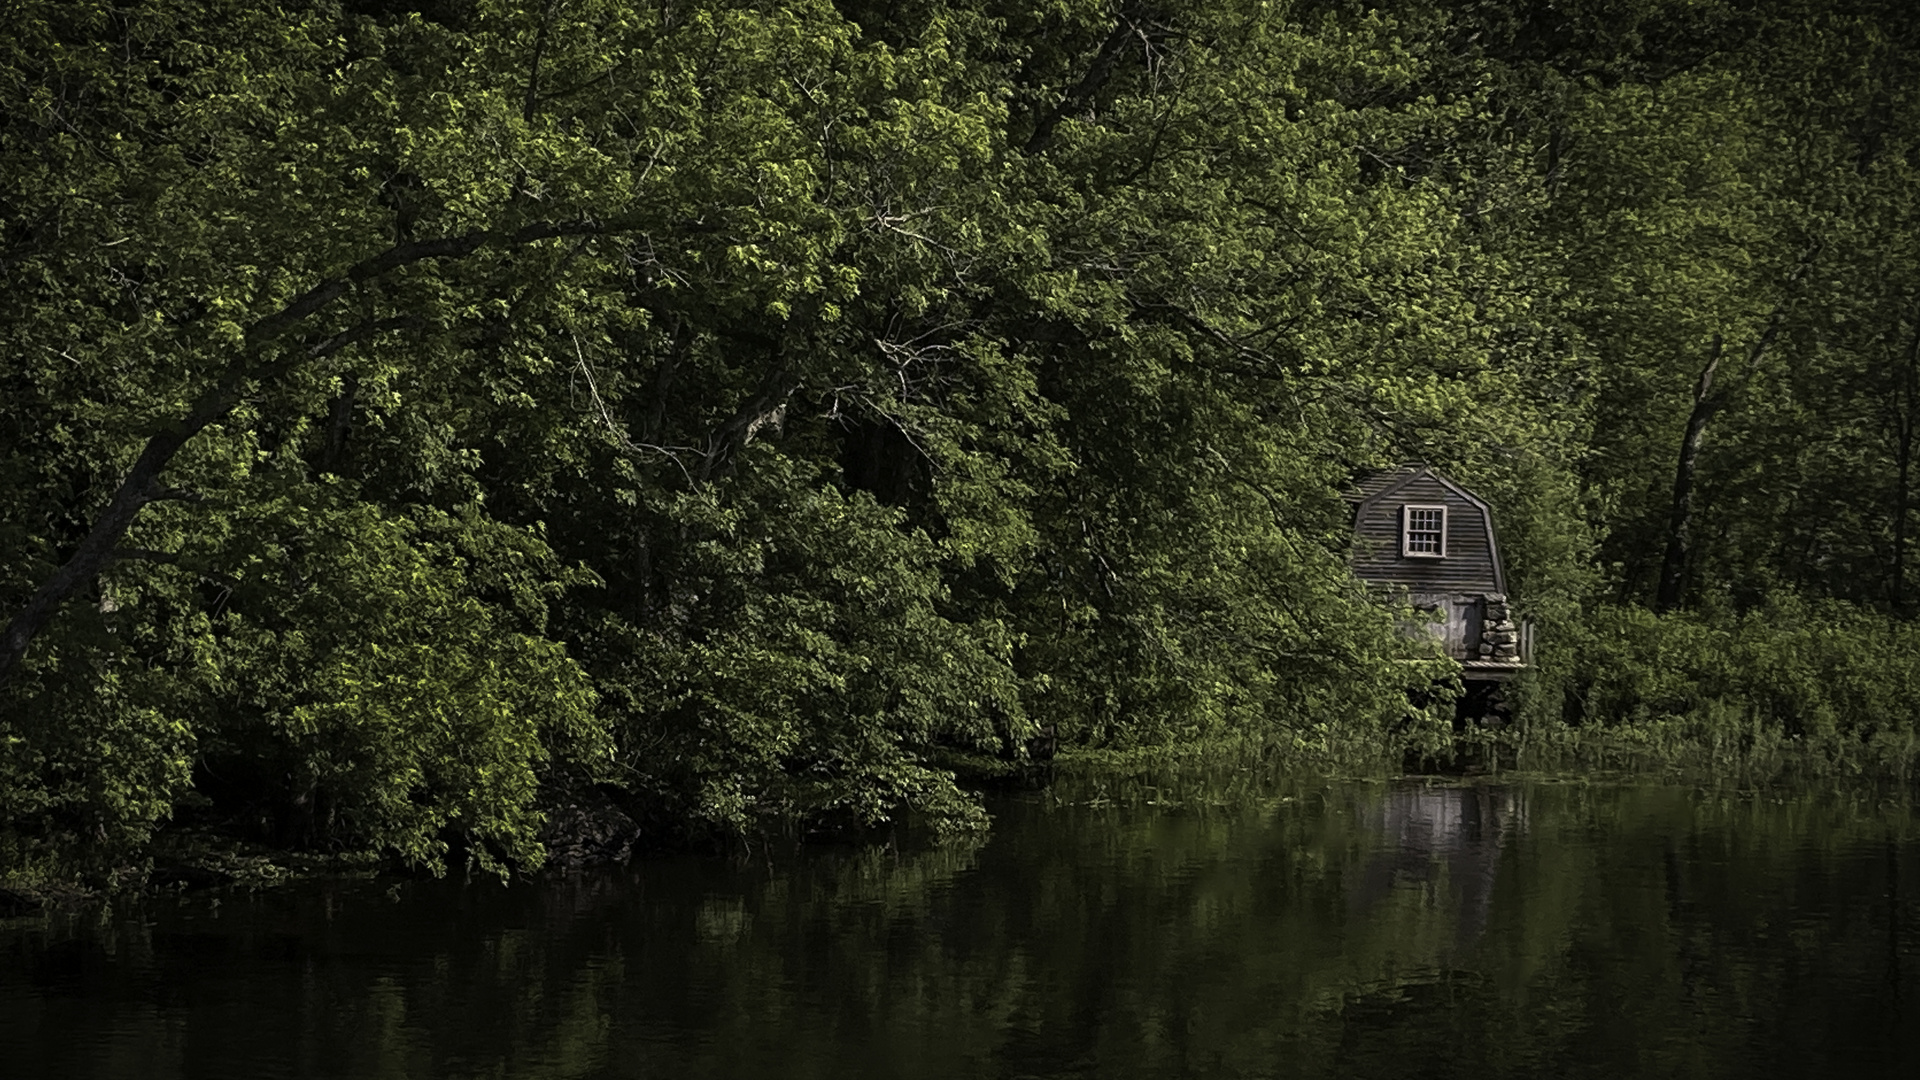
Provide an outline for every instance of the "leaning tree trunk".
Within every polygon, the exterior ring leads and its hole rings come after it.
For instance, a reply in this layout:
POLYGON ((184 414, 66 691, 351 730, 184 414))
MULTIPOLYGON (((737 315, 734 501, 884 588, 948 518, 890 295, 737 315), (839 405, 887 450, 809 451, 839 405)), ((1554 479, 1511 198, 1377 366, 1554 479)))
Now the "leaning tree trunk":
POLYGON ((1911 473, 1913 464, 1916 411, 1920 406, 1920 326, 1915 327, 1900 375, 1894 419, 1896 443, 1897 483, 1893 516, 1893 543, 1889 587, 1889 606, 1893 614, 1903 617, 1906 613, 1906 575, 1907 520, 1911 509, 1911 473))
POLYGON ((201 395, 187 415, 151 437, 106 506, 73 553, 28 599, 0 632, 0 687, 14 677, 34 639, 44 630, 68 598, 90 585, 121 553, 118 547, 146 506, 159 501, 184 497, 164 487, 161 478, 180 450, 208 426, 226 416, 242 400, 249 385, 280 376, 304 360, 320 358, 379 333, 415 326, 419 321, 409 316, 369 321, 304 350, 293 350, 283 359, 249 372, 237 364, 232 372, 201 395))
POLYGON ((118 547, 148 504, 177 496, 165 487, 161 479, 178 452, 210 425, 228 415, 252 387, 273 382, 300 367, 380 334, 425 326, 421 317, 410 315, 370 319, 304 347, 283 347, 276 358, 267 358, 268 348, 354 289, 402 268, 425 262, 466 257, 487 248, 516 247, 558 237, 603 234, 614 230, 600 221, 535 222, 513 231, 482 231, 431 240, 397 244, 308 289, 283 308, 256 321, 246 329, 242 351, 231 360, 221 378, 203 392, 188 411, 153 435, 73 554, 40 585, 0 630, 0 688, 17 675, 33 642, 71 596, 89 586, 122 553, 118 547))
POLYGON ((1739 387, 1751 380, 1759 364, 1779 335, 1792 298, 1791 287, 1804 276, 1821 250, 1821 243, 1810 244, 1787 279, 1788 295, 1776 305, 1767 320, 1766 327, 1748 351, 1743 369, 1738 374, 1738 384, 1715 387, 1715 376, 1724 350, 1724 336, 1714 334, 1707 363, 1699 378, 1676 464, 1666 546, 1654 607, 1658 611, 1669 611, 1679 605, 1690 561, 1697 465, 1709 423, 1739 387))
POLYGON ((1714 381, 1725 343, 1720 335, 1715 335, 1707 363, 1697 381, 1693 403, 1681 444, 1674 478, 1666 549, 1655 599, 1655 609, 1664 612, 1678 606, 1684 584, 1690 550, 1693 510, 1693 496, 1698 459, 1708 425, 1725 399, 1724 391, 1715 392, 1714 381))

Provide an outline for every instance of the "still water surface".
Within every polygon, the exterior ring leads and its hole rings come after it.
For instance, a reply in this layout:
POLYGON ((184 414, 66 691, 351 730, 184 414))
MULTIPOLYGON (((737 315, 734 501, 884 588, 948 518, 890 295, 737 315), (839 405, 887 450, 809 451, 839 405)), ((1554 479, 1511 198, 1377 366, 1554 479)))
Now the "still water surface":
POLYGON ((671 859, 536 884, 346 882, 145 902, 106 914, 0 924, 0 1077, 325 1077, 1585 1077, 1920 1076, 1920 831, 1912 810, 1863 794, 1781 798, 1683 788, 1531 782, 1452 786, 1291 782, 1236 800, 1170 800, 1140 787, 1024 797, 999 803, 992 838, 969 849, 760 852, 745 860, 671 859))

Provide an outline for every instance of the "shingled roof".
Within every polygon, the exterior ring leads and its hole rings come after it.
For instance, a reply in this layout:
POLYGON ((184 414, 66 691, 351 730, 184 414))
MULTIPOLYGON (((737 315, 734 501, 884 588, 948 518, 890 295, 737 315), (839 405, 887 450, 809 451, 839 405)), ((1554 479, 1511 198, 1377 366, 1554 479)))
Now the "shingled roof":
POLYGON ((1419 463, 1409 463, 1394 467, 1363 474, 1348 488, 1341 493, 1344 500, 1356 505, 1387 490, 1426 467, 1419 463))

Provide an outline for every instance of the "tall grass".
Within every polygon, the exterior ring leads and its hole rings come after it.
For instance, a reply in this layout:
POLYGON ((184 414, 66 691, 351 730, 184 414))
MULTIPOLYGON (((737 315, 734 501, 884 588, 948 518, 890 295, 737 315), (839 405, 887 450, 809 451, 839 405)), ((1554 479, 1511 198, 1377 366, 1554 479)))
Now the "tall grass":
POLYGON ((1740 613, 1680 612, 1659 615, 1635 606, 1600 606, 1543 645, 1540 670, 1514 688, 1519 723, 1496 740, 1510 747, 1524 766, 1543 768, 1677 768, 1756 778, 1849 775, 1910 781, 1920 772, 1920 625, 1843 603, 1782 596, 1759 608, 1740 613))

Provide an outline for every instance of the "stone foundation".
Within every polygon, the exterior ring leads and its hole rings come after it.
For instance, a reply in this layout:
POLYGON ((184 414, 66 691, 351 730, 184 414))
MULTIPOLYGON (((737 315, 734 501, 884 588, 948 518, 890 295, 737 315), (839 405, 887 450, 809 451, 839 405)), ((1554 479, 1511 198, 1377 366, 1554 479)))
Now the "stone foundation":
POLYGON ((1519 628, 1513 620, 1507 597, 1498 593, 1485 596, 1479 651, 1479 658, 1484 661, 1520 663, 1520 639, 1519 628))

